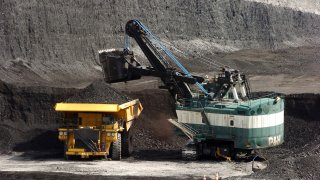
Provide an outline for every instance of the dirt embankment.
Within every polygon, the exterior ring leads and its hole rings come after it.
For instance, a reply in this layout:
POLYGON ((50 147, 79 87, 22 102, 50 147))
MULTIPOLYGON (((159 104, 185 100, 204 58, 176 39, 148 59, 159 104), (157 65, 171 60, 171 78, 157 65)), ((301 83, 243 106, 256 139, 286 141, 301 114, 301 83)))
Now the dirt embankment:
POLYGON ((293 95, 288 95, 286 98, 286 112, 288 116, 290 116, 302 119, 306 121, 311 121, 309 122, 316 121, 320 121, 320 110, 319 112, 320 104, 320 98, 319 94, 291 94, 293 95))

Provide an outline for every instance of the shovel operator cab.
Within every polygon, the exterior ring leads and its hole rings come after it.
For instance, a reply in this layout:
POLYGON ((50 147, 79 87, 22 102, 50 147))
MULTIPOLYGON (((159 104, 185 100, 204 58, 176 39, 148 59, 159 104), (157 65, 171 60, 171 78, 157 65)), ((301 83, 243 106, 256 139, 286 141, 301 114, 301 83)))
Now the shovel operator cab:
POLYGON ((134 120, 139 116, 142 110, 142 106, 138 100, 134 100, 120 105, 118 104, 95 104, 73 103, 57 103, 55 107, 55 111, 64 113, 64 123, 63 127, 59 128, 59 140, 64 142, 64 147, 65 158, 76 157, 86 158, 93 157, 101 157, 110 158, 114 160, 120 160, 122 156, 129 156, 132 151, 132 137, 130 134, 130 129, 134 120))

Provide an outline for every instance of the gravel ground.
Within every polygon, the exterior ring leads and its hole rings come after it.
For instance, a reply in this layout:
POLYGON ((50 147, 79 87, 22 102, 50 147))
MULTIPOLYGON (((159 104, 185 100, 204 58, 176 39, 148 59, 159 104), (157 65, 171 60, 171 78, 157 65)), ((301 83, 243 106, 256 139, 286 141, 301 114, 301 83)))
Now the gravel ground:
MULTIPOLYGON (((204 175, 209 178, 213 178, 218 173, 221 178, 236 176, 244 176, 253 173, 251 169, 251 163, 221 162, 204 161, 198 162, 189 162, 174 160, 167 161, 167 160, 158 161, 142 160, 136 160, 131 158, 120 161, 105 161, 101 160, 89 161, 65 161, 61 159, 55 159, 37 160, 25 158, 18 155, 10 156, 0 156, 1 171, 0 174, 8 172, 26 172, 32 172, 36 171, 40 173, 42 172, 55 173, 69 173, 65 177, 73 176, 70 174, 85 175, 118 176, 125 177, 142 178, 154 177, 167 178, 190 179, 201 179, 204 175)), ((36 175, 33 177, 40 177, 36 175)))

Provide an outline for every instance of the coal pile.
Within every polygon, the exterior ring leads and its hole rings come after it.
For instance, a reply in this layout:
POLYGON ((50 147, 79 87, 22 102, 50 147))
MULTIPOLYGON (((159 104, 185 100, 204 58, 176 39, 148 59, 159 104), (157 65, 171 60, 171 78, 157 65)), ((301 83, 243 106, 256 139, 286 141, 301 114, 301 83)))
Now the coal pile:
POLYGON ((57 138, 57 131, 61 118, 59 114, 55 112, 53 108, 55 103, 60 102, 69 97, 78 90, 74 89, 66 89, 46 87, 22 87, 9 84, 0 81, 0 154, 5 153, 9 153, 13 151, 18 151, 22 152, 29 151, 45 151, 58 150, 64 147, 59 142, 57 138))
POLYGON ((171 150, 180 150, 184 146, 186 142, 186 138, 181 136, 174 136, 171 138, 166 138, 164 139, 156 135, 152 131, 147 129, 143 129, 142 127, 138 127, 135 133, 134 140, 133 139, 134 144, 134 148, 136 151, 139 150, 156 150, 160 151, 171 150))
POLYGON ((157 150, 161 151, 172 150, 180 150, 184 146, 187 141, 187 137, 177 135, 175 127, 169 123, 167 119, 176 117, 175 112, 175 103, 169 92, 167 90, 153 89, 147 89, 139 91, 131 92, 126 91, 125 93, 129 96, 133 98, 139 98, 140 102, 142 103, 143 109, 142 113, 137 121, 136 121, 132 130, 134 133, 134 139, 133 139, 135 151, 146 150, 157 150))
POLYGON ((141 114, 139 118, 135 123, 132 129, 133 135, 134 133, 133 140, 134 151, 147 150, 155 150, 159 151, 174 150, 180 150, 186 144, 187 138, 186 136, 178 136, 175 132, 175 128, 167 120, 168 117, 161 112, 153 113, 153 116, 147 115, 149 110, 145 110, 145 112, 141 114))
POLYGON ((110 87, 111 86, 102 80, 97 80, 87 87, 78 92, 71 97, 66 100, 66 102, 71 103, 98 103, 117 104, 121 104, 127 102, 131 100, 131 98, 130 98, 110 87))

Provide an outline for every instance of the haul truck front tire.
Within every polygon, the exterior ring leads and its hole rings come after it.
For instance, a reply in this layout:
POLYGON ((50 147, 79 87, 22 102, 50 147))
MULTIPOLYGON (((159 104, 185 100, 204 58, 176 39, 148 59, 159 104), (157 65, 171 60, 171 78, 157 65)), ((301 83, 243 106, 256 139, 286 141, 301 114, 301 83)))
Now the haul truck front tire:
POLYGON ((120 133, 116 133, 118 134, 117 136, 117 140, 112 143, 111 152, 111 159, 114 160, 121 160, 121 135, 120 133))

